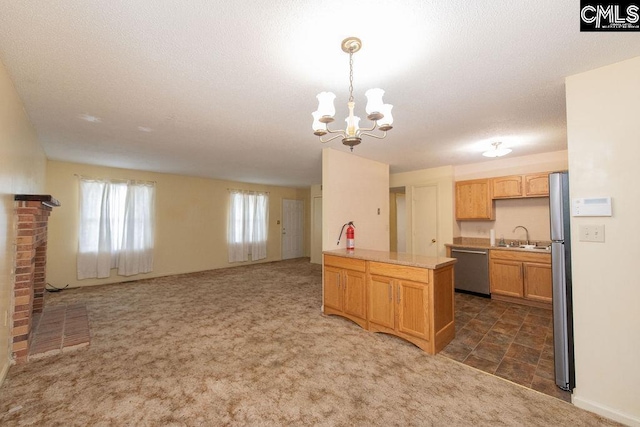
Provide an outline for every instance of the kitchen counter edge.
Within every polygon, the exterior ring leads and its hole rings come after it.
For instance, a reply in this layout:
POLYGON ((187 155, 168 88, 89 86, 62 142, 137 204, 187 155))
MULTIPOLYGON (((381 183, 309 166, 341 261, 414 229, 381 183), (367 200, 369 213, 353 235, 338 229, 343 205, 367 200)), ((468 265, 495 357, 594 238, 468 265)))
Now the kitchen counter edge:
POLYGON ((335 250, 323 251, 323 254, 369 261, 386 263, 413 267, 424 268, 434 270, 457 263, 457 259, 445 257, 431 257, 420 255, 416 255, 405 253, 392 252, 363 249, 345 250, 347 249, 337 249, 335 250))
POLYGON ((530 249, 514 247, 510 247, 494 246, 478 244, 445 244, 446 247, 453 248, 466 248, 479 249, 500 250, 511 251, 526 252, 547 254, 551 253, 550 249, 530 249))

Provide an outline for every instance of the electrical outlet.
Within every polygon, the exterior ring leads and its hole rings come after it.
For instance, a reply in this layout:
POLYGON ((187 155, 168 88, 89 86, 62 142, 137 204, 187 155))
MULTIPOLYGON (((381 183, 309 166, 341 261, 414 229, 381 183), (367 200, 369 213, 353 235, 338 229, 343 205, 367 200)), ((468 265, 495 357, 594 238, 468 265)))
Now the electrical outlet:
POLYGON ((604 225, 580 225, 579 228, 579 240, 586 242, 605 242, 604 229, 604 225))

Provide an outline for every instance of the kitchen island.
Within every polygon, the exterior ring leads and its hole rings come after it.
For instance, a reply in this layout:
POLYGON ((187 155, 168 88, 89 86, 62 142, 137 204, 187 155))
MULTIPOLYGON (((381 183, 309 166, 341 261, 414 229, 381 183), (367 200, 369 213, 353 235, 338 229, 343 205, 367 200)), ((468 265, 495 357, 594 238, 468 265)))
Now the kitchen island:
POLYGON ((443 257, 429 257, 411 254, 360 249, 351 250, 339 249, 323 252, 323 310, 325 314, 338 315, 350 319, 366 330, 396 335, 414 344, 429 354, 436 354, 455 337, 453 266, 456 259, 443 257))

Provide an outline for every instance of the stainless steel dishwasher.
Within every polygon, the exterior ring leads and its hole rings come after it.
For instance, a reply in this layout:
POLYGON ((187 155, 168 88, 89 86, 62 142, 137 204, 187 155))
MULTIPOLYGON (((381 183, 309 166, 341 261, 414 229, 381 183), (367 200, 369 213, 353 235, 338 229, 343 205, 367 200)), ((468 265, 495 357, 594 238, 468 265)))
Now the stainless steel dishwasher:
POLYGON ((455 258, 458 260, 454 268, 455 290, 490 297, 489 266, 489 255, 487 249, 457 247, 451 249, 451 257, 455 258))

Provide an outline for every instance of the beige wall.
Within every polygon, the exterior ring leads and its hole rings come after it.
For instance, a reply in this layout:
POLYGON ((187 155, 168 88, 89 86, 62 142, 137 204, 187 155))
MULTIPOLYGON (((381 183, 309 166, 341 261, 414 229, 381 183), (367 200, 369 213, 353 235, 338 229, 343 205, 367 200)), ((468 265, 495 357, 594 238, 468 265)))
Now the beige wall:
POLYGON ((613 217, 572 217, 571 222, 576 368, 576 388, 572 399, 576 405, 632 425, 640 425, 640 313, 638 306, 640 299, 640 281, 636 268, 640 255, 639 239, 640 235, 640 194, 635 178, 640 178, 638 163, 640 159, 640 135, 638 128, 640 113, 640 57, 566 78, 570 188, 571 198, 612 196, 613 217), (589 224, 605 225, 605 243, 579 242, 579 226, 589 224))
POLYGON ((513 240, 524 240, 526 235, 523 229, 513 230, 518 224, 527 227, 531 241, 550 241, 549 197, 542 198, 508 199, 495 201, 495 221, 459 221, 460 236, 469 237, 490 238, 490 230, 494 228, 497 242, 503 237, 507 242, 513 240))
MULTIPOLYGON (((50 218, 47 266, 47 280, 58 288, 68 284, 72 287, 86 286, 213 269, 240 265, 244 263, 228 264, 226 239, 228 204, 228 188, 269 191, 269 233, 266 259, 259 262, 281 260, 281 227, 282 199, 296 199, 305 201, 305 212, 309 212, 309 189, 298 189, 250 184, 166 174, 120 169, 54 161, 49 161, 47 169, 47 191, 59 200, 62 204, 50 218), (92 177, 156 181, 156 242, 154 252, 154 272, 129 277, 117 276, 114 269, 111 278, 76 280, 76 259, 78 236, 78 179, 75 174, 92 177)), ((305 255, 309 254, 309 225, 305 214, 305 255)))
POLYGON ((390 177, 390 184, 391 188, 400 187, 405 187, 406 201, 406 247, 409 252, 412 247, 412 239, 413 231, 411 226, 412 222, 412 201, 413 187, 427 185, 433 185, 437 186, 437 200, 438 256, 446 256, 446 249, 444 245, 453 241, 455 222, 454 222, 453 199, 454 190, 453 171, 453 166, 440 167, 403 173, 392 174, 390 177))
POLYGON ((389 165, 359 157, 351 153, 325 148, 323 152, 323 250, 329 250, 346 247, 346 239, 343 234, 340 246, 336 245, 341 228, 346 222, 353 221, 356 227, 355 240, 356 247, 376 250, 389 251, 389 165), (351 180, 347 177, 356 177, 351 180), (349 174, 344 173, 349 170, 349 174))
POLYGON ((37 135, 24 111, 23 105, 4 66, 0 62, 0 384, 5 377, 9 364, 10 353, 11 321, 13 298, 15 231, 14 203, 13 196, 17 194, 43 194, 45 187, 46 160, 44 152, 37 139, 37 135))
POLYGON ((568 164, 568 152, 565 150, 525 156, 516 156, 511 155, 482 162, 470 164, 454 166, 454 176, 456 181, 471 179, 475 179, 496 177, 529 173, 548 172, 567 170, 568 164))

